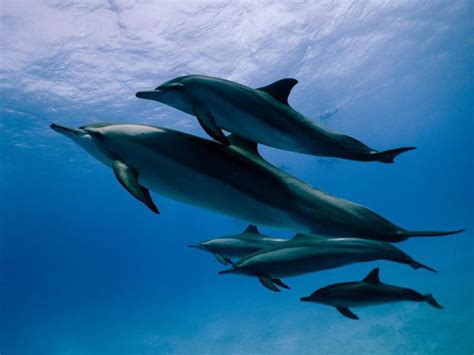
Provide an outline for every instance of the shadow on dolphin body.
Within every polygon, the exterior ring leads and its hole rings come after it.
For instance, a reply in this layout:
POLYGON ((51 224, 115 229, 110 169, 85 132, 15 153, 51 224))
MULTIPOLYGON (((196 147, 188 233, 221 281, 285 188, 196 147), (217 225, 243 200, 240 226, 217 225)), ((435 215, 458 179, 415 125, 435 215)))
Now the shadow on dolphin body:
POLYGON ((136 97, 160 102, 195 116, 206 133, 214 139, 229 146, 230 142, 221 130, 230 132, 252 141, 276 148, 312 155, 347 159, 361 161, 376 161, 384 163, 393 163, 396 156, 416 147, 398 148, 380 152, 349 136, 328 130, 291 108, 287 100, 293 87, 299 82, 295 79, 288 78, 277 81, 267 86, 255 89, 224 79, 200 75, 187 75, 167 81, 154 90, 137 92, 136 97))
POLYGON ((340 283, 327 286, 320 289, 314 292, 309 296, 300 298, 302 302, 311 302, 323 304, 335 307, 341 314, 348 318, 356 320, 360 318, 352 312, 350 308, 357 307, 363 307, 382 304, 406 301, 421 302, 425 302, 435 308, 444 309, 434 298, 431 294, 427 294, 423 295, 414 290, 386 284, 382 283, 379 278, 379 268, 375 268, 361 281, 340 283))
POLYGON ((174 130, 146 125, 97 123, 75 129, 53 124, 51 128, 71 139, 106 166, 111 167, 118 181, 128 192, 157 214, 158 210, 151 197, 150 190, 179 201, 240 219, 252 224, 305 233, 344 237, 355 237, 394 242, 402 241, 411 236, 437 236, 453 234, 462 231, 436 232, 406 231, 366 207, 332 196, 314 188, 270 164, 259 155, 256 143, 232 135, 228 137, 232 144, 228 146, 174 130))

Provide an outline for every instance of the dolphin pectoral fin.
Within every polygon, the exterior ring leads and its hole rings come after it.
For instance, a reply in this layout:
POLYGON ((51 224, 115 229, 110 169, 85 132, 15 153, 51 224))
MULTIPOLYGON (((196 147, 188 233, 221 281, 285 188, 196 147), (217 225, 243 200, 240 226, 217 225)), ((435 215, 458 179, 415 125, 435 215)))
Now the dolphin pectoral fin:
POLYGON ((129 166, 125 163, 123 161, 115 160, 112 164, 113 171, 117 179, 126 190, 136 198, 142 202, 154 212, 154 213, 159 214, 159 210, 158 209, 152 200, 149 191, 144 187, 139 184, 137 171, 129 166))
POLYGON ((352 312, 349 308, 345 307, 343 307, 337 306, 336 308, 340 313, 346 317, 352 319, 357 320, 360 318, 352 312))
POLYGON ((271 279, 274 284, 276 284, 276 285, 286 289, 292 289, 282 281, 281 280, 277 278, 272 278, 274 279, 271 279))
POLYGON ((216 260, 220 263, 224 265, 228 265, 225 259, 222 255, 218 253, 214 253, 214 256, 216 260))
POLYGON ((262 91, 270 95, 277 100, 283 104, 288 105, 288 97, 292 89, 298 82, 296 79, 290 78, 285 78, 287 79, 282 79, 275 82, 267 86, 256 89, 257 90, 262 91))
POLYGON ((234 267, 236 265, 233 261, 232 259, 225 257, 224 259, 228 264, 229 265, 230 265, 234 267))
POLYGON ((224 134, 221 129, 217 126, 214 117, 210 113, 204 110, 200 109, 194 106, 193 109, 194 113, 198 120, 198 121, 207 134, 217 141, 225 145, 230 145, 228 138, 224 134))
POLYGON ((272 291, 276 292, 280 292, 280 289, 277 287, 275 285, 270 277, 266 276, 258 276, 258 278, 261 284, 266 288, 272 291))
POLYGON ((217 261, 222 264, 225 265, 229 265, 234 266, 235 264, 232 260, 218 253, 214 253, 214 255, 217 261))

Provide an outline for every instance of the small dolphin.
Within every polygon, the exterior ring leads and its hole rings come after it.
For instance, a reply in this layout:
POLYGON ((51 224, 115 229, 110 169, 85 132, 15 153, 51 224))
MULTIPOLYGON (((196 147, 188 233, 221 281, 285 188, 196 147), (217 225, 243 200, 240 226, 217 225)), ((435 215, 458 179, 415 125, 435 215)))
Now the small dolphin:
POLYGON ((209 252, 214 255, 219 262, 225 265, 235 265, 231 258, 240 258, 258 251, 264 248, 286 241, 286 239, 274 238, 264 235, 259 232, 257 227, 253 225, 249 225, 243 232, 237 235, 226 236, 205 241, 195 245, 189 245, 189 247, 196 248, 209 252))
POLYGON ((354 282, 348 282, 335 284, 321 288, 309 296, 299 299, 304 302, 312 302, 324 304, 335 307, 341 314, 348 318, 356 320, 360 318, 350 310, 350 307, 362 307, 381 304, 405 301, 425 302, 436 308, 441 309, 443 308, 434 298, 431 294, 423 295, 414 290, 381 283, 379 279, 379 268, 374 268, 362 281, 354 282))
POLYGON ((377 260, 386 260, 409 265, 415 269, 423 268, 435 272, 435 270, 416 261, 399 249, 389 243, 365 239, 347 238, 327 238, 319 236, 312 236, 297 234, 293 239, 259 251, 241 259, 230 269, 219 272, 220 275, 229 273, 256 276, 264 287, 276 292, 280 291, 272 281, 284 277, 290 277, 312 272, 335 268, 358 262, 365 262, 377 260))
POLYGON ((98 123, 74 129, 52 124, 52 129, 67 136, 107 166, 112 167, 116 177, 126 190, 157 214, 158 209, 151 198, 149 189, 167 197, 234 217, 255 224, 304 233, 344 236, 353 236, 390 241, 400 241, 412 236, 432 236, 452 234, 459 232, 415 232, 402 229, 367 208, 329 195, 311 187, 294 177, 268 163, 258 153, 256 144, 235 136, 228 138, 233 144, 228 146, 177 131, 145 125, 98 123))
POLYGON ((143 91, 135 93, 138 98, 149 99, 163 103, 189 114, 196 116, 203 129, 214 139, 225 144, 231 144, 222 131, 223 129, 252 141, 285 150, 319 156, 332 157, 361 161, 376 161, 386 163, 393 163, 396 156, 404 152, 416 148, 412 147, 399 148, 380 152, 349 136, 330 131, 314 123, 308 118, 291 108, 288 103, 288 97, 292 89, 299 81, 289 78, 280 80, 267 86, 255 89, 227 80, 199 75, 189 75, 176 78, 166 82, 151 91, 143 91))

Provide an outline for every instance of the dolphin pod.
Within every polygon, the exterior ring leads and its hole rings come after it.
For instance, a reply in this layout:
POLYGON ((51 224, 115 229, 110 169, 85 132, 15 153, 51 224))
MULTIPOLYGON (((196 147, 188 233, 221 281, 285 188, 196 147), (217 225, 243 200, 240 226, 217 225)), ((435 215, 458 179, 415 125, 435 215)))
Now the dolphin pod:
POLYGON ((354 263, 378 260, 385 260, 408 265, 415 269, 423 268, 436 273, 435 270, 418 262, 391 244, 384 242, 364 239, 348 238, 329 238, 297 234, 292 240, 266 248, 242 258, 229 269, 219 272, 219 274, 239 274, 257 277, 264 287, 276 292, 280 291, 272 280, 300 275, 313 272, 336 268, 354 263))
POLYGON ((396 156, 404 152, 416 148, 412 147, 399 148, 381 152, 371 148, 354 138, 323 128, 289 106, 288 97, 292 89, 298 83, 296 79, 288 78, 280 80, 267 86, 255 89, 228 80, 200 75, 187 75, 170 80, 150 91, 142 91, 135 93, 138 98, 148 99, 160 102, 197 117, 200 124, 208 135, 221 143, 230 144, 222 129, 252 141, 276 148, 291 151, 320 156, 333 157, 361 161, 376 161, 384 163, 393 163, 396 156))
POLYGON ((360 318, 350 310, 350 307, 362 307, 381 304, 405 301, 421 302, 425 302, 434 307, 439 309, 443 308, 434 298, 431 294, 423 295, 414 290, 381 283, 379 276, 379 268, 374 268, 362 281, 354 282, 347 282, 330 285, 322 288, 314 292, 308 297, 302 297, 300 300, 304 302, 310 302, 319 303, 335 307, 341 314, 348 318, 356 320, 360 318))
POLYGON ((308 234, 318 234, 341 237, 356 237, 393 242, 402 241, 412 236, 439 236, 457 233, 462 230, 443 232, 421 231, 409 231, 397 226, 366 207, 332 196, 314 188, 265 161, 258 153, 256 144, 235 136, 228 138, 234 143, 228 146, 177 131, 147 125, 125 124, 104 124, 85 125, 74 130, 53 123, 50 128, 67 136, 100 161, 113 169, 116 177, 126 190, 157 214, 158 210, 150 195, 149 190, 186 203, 235 217, 250 223, 308 234))
MULTIPOLYGON (((51 128, 69 138, 106 166, 111 167, 119 183, 133 196, 155 213, 159 211, 151 196, 151 191, 185 203, 237 218, 251 224, 240 234, 216 238, 188 246, 212 253, 220 263, 231 267, 218 274, 242 274, 258 278, 263 286, 275 292, 291 288, 280 279, 335 268, 355 263, 384 260, 408 265, 414 269, 422 268, 435 272, 432 268, 420 263, 390 243, 403 241, 410 237, 432 237, 460 233, 463 229, 448 231, 410 231, 396 225, 368 208, 328 194, 313 187, 267 162, 259 153, 257 147, 259 143, 276 148, 313 155, 369 162, 393 163, 396 156, 415 147, 407 147, 378 151, 349 136, 330 131, 316 124, 289 106, 288 97, 297 80, 283 79, 267 86, 255 89, 227 80, 198 75, 189 75, 169 80, 154 90, 137 92, 136 97, 160 102, 195 116, 203 129, 213 140, 205 139, 174 130, 149 125, 97 123, 74 128, 51 124, 51 128), (292 231, 298 233, 291 239, 272 238, 259 232, 257 225, 292 231), (223 131, 232 133, 227 137, 223 131)), ((379 280, 377 267, 361 281, 341 283, 324 287, 301 299, 305 302, 314 302, 333 306, 346 317, 359 319, 349 308, 392 302, 407 301, 425 302, 437 308, 442 308, 431 295, 422 295, 414 290, 383 284, 379 280)))

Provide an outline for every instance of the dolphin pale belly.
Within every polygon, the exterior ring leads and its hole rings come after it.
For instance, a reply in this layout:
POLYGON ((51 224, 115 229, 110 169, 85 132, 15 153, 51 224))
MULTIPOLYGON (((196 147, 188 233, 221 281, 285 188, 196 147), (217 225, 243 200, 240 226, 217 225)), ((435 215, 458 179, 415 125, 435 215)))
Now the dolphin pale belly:
POLYGON ((443 308, 434 298, 431 294, 423 295, 416 291, 411 289, 394 286, 382 283, 379 278, 379 268, 374 268, 362 281, 339 283, 324 287, 314 292, 310 296, 299 299, 304 302, 311 302, 324 304, 335 307, 343 316, 352 319, 359 319, 359 317, 350 310, 350 307, 362 307, 381 304, 406 301, 419 302, 425 302, 436 308, 441 309, 443 308))
POLYGON ((220 274, 240 274, 257 277, 263 285, 273 291, 279 291, 277 287, 269 287, 270 281, 276 279, 336 268, 354 263, 378 260, 386 260, 409 265, 415 269, 423 268, 435 272, 435 270, 418 262, 402 251, 389 243, 373 240, 350 238, 328 238, 316 236, 311 236, 298 234, 293 239, 262 250, 241 259, 228 270, 221 271, 220 274))
POLYGON ((231 258, 241 258, 248 255, 268 247, 276 245, 286 241, 286 239, 274 238, 264 235, 259 232, 257 227, 253 225, 249 225, 243 232, 237 235, 226 236, 212 239, 193 245, 189 245, 189 247, 196 248, 210 253, 215 256, 216 260, 225 265, 233 265, 231 258))
POLYGON ((125 124, 95 124, 72 129, 53 124, 50 128, 70 138, 103 163, 111 167, 120 183, 135 197, 155 212, 159 212, 151 198, 149 190, 176 200, 238 218, 249 223, 305 233, 344 237, 358 237, 395 242, 403 240, 413 235, 444 235, 459 232, 413 232, 402 229, 367 208, 327 194, 308 185, 265 161, 257 152, 256 144, 234 136, 228 137, 232 144, 228 146, 177 131, 145 125, 125 124))
POLYGON ((136 97, 160 102, 192 115, 196 116, 203 129, 214 139, 225 144, 230 144, 222 130, 236 134, 249 140, 277 148, 306 154, 362 161, 377 161, 385 163, 393 163, 395 157, 403 152, 414 149, 414 147, 401 148, 380 152, 349 136, 330 131, 316 124, 289 106, 288 99, 291 90, 298 81, 294 79, 283 79, 264 87, 255 89, 227 80, 199 75, 190 75, 176 78, 164 83, 154 90, 137 92, 136 97))

